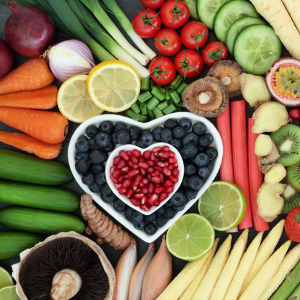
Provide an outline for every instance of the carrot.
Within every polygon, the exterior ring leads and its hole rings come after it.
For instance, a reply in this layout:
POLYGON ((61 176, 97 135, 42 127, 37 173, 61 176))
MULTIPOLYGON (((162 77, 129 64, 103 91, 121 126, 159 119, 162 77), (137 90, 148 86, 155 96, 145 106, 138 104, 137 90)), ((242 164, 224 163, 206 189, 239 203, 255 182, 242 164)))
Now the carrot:
POLYGON ((59 113, 55 112, 45 111, 40 111, 28 109, 18 108, 12 108, 0 107, 0 121, 4 123, 9 126, 13 127, 26 133, 38 139, 47 143, 54 144, 58 144, 64 141, 67 135, 68 131, 68 120, 59 113))
POLYGON ((53 74, 51 73, 49 69, 45 58, 41 57, 37 57, 29 60, 0 79, 0 94, 4 94, 18 91, 39 89, 45 87, 49 85, 53 82, 54 78, 53 74))
POLYGON ((34 154, 39 157, 43 159, 54 159, 59 155, 62 144, 49 144, 44 142, 25 134, 9 132, 4 131, 0 131, 0 142, 10 145, 16 148, 26 152, 34 154))
POLYGON ((248 121, 248 165, 249 173, 250 193, 250 197, 253 217, 254 227, 256 231, 262 231, 269 230, 269 223, 266 222, 258 215, 257 210, 258 206, 256 201, 257 195, 259 189, 263 183, 263 175, 258 166, 258 157, 254 154, 255 142, 258 134, 254 134, 251 129, 254 123, 253 119, 249 118, 248 121))
POLYGON ((15 107, 22 108, 41 109, 45 110, 53 108, 57 105, 57 90, 58 92, 57 86, 52 84, 48 86, 40 89, 29 91, 21 91, 0 95, 0 107, 15 107))

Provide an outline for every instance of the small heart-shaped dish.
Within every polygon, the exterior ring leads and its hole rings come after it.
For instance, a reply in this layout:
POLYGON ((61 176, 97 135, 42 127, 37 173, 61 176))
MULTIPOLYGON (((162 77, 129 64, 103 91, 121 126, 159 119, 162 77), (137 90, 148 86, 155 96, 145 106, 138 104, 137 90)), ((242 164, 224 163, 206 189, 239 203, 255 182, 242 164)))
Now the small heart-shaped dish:
POLYGON ((132 144, 123 145, 117 148, 110 154, 106 163, 105 172, 107 182, 110 187, 115 195, 125 203, 129 206, 136 210, 145 215, 149 215, 153 213, 166 203, 176 192, 180 186, 182 182, 184 174, 184 165, 183 160, 181 156, 176 148, 169 144, 163 143, 155 143, 144 149, 142 149, 132 144), (130 200, 126 196, 119 193, 110 177, 110 169, 113 164, 113 159, 118 155, 121 150, 130 151, 136 149, 143 153, 148 150, 152 151, 156 147, 163 147, 168 145, 170 151, 174 152, 177 160, 179 173, 178 177, 178 181, 179 182, 175 183, 173 192, 167 198, 161 202, 159 206, 152 206, 148 212, 142 209, 138 206, 133 205, 130 200))

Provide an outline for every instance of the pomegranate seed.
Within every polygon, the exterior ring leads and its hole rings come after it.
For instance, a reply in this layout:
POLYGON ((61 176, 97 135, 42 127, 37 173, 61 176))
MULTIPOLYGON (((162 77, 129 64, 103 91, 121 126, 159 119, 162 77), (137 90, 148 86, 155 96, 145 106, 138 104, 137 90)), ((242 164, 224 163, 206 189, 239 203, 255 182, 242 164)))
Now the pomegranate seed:
POLYGON ((159 175, 159 177, 161 180, 161 182, 164 182, 164 176, 161 172, 159 175))
MULTIPOLYGON (((178 163, 176 162, 174 165, 174 167, 178 168, 176 167, 178 167, 178 163)), ((177 160, 176 159, 176 161, 177 161, 177 160)))
POLYGON ((139 187, 137 190, 136 188, 136 193, 141 193, 142 191, 141 187, 140 189, 139 187))
POLYGON ((148 183, 148 179, 144 178, 143 177, 142 181, 146 186, 148 183))
POLYGON ((129 166, 126 166, 121 169, 122 172, 126 172, 126 173, 130 171, 130 170, 129 166))
POLYGON ((152 161, 156 161, 156 160, 155 156, 153 152, 151 152, 150 159, 152 161))
POLYGON ((113 182, 114 183, 118 183, 118 180, 112 176, 110 176, 110 177, 113 182))
POLYGON ((141 203, 142 205, 146 204, 146 203, 148 199, 148 197, 147 196, 143 196, 141 199, 141 203))
POLYGON ((133 177, 139 173, 139 170, 132 170, 128 172, 128 178, 129 178, 133 177))
POLYGON ((155 187, 153 183, 149 183, 148 190, 149 194, 153 194, 154 188, 155 187))
POLYGON ((147 188, 143 188, 142 191, 142 193, 146 194, 144 195, 148 194, 148 189, 147 188))
POLYGON ((160 174, 161 172, 159 170, 155 170, 151 175, 152 176, 156 176, 160 174))
POLYGON ((132 168, 134 164, 132 163, 134 162, 130 161, 129 160, 128 165, 132 168))
POLYGON ((113 166, 117 166, 119 162, 121 159, 119 156, 116 156, 113 160, 113 166))
POLYGON ((160 204, 160 202, 159 201, 155 201, 154 204, 154 206, 159 206, 160 204))
POLYGON ((134 182, 134 183, 137 187, 141 181, 143 177, 143 176, 139 174, 139 175, 136 176, 134 182))
POLYGON ((137 164, 139 162, 138 158, 137 158, 133 156, 131 158, 131 162, 134 162, 132 163, 137 164))
POLYGON ((162 168, 165 167, 165 163, 164 163, 160 161, 158 163, 157 161, 157 166, 162 168))
POLYGON ((159 157, 163 159, 165 159, 169 157, 169 152, 162 151, 161 150, 158 154, 159 157))
POLYGON ((179 170, 178 169, 174 169, 172 172, 173 177, 174 176, 178 176, 179 174, 179 170))
POLYGON ((145 160, 143 156, 139 156, 141 157, 138 157, 139 161, 141 162, 145 162, 145 160))
POLYGON ((157 188, 156 187, 154 191, 156 194, 160 194, 164 189, 164 187, 158 187, 157 188))
POLYGON ((112 176, 115 178, 117 178, 122 175, 122 171, 121 170, 117 170, 113 172, 112 176))
POLYGON ((164 192, 165 193, 161 193, 159 197, 159 201, 162 201, 166 199, 167 197, 168 199, 168 194, 164 192))
POLYGON ((139 169, 138 164, 134 164, 132 168, 134 169, 138 169, 138 167, 139 169))
POLYGON ((130 199, 131 198, 133 197, 134 193, 135 192, 131 189, 128 189, 126 195, 126 197, 130 199))
POLYGON ((170 165, 169 164, 168 162, 165 162, 165 165, 166 167, 170 165))
POLYGON ((118 189, 122 187, 122 183, 118 183, 114 184, 115 188, 118 189))
POLYGON ((145 204, 143 205, 141 205, 140 208, 145 211, 147 212, 151 209, 145 204))
POLYGON ((118 190, 118 191, 121 195, 126 194, 127 190, 126 188, 121 188, 119 189, 118 190))
POLYGON ((164 170, 162 171, 166 176, 170 176, 171 175, 171 171, 166 167, 162 169, 164 170))
POLYGON ((124 167, 125 165, 126 167, 126 162, 122 159, 121 159, 118 164, 117 167, 117 169, 120 169, 124 167))
POLYGON ((162 149, 162 151, 169 151, 169 147, 168 146, 164 146, 162 149))
POLYGON ((169 152, 169 157, 174 158, 176 156, 174 152, 169 152))
POLYGON ((152 151, 148 150, 144 152, 143 155, 144 158, 147 159, 150 157, 151 153, 151 152, 152 151))
POLYGON ((143 193, 136 193, 135 196, 136 199, 139 199, 145 196, 144 195, 143 193))
POLYGON ((168 186, 165 188, 165 192, 168 194, 172 193, 174 189, 174 186, 168 186))
POLYGON ((156 188, 159 187, 161 187, 161 184, 159 183, 154 183, 156 188))
POLYGON ((153 177, 152 176, 151 180, 156 183, 160 183, 161 181, 161 179, 157 176, 153 177))
POLYGON ((124 181, 125 177, 123 174, 122 177, 121 175, 118 179, 118 182, 121 183, 124 181))
POLYGON ((140 206, 140 200, 133 198, 129 200, 132 202, 131 203, 136 206, 140 206))
POLYGON ((131 151, 132 155, 136 157, 138 157, 142 154, 141 153, 139 150, 135 149, 131 151))
POLYGON ((155 169, 161 171, 162 173, 162 168, 158 166, 154 166, 155 169))
POLYGON ((139 167, 146 169, 150 168, 149 167, 148 164, 144 162, 141 162, 137 165, 139 165, 139 167))
POLYGON ((177 163, 177 160, 174 158, 169 158, 168 161, 169 163, 173 164, 177 163))
POLYGON ((123 150, 122 149, 119 153, 119 156, 125 160, 125 161, 129 161, 130 158, 128 154, 123 150))
POLYGON ((168 167, 169 170, 173 170, 175 168, 174 164, 170 164, 168 167))
POLYGON ((148 160, 147 163, 150 167, 154 166, 154 162, 150 160, 148 160))
POLYGON ((151 178, 151 174, 148 174, 147 177, 148 180, 150 181, 152 177, 151 178))
POLYGON ((159 147, 155 147, 155 149, 154 147, 152 151, 155 153, 158 152, 163 148, 159 147))
POLYGON ((150 174, 154 172, 154 168, 153 167, 149 167, 147 171, 148 171, 149 175, 150 174))
POLYGON ((169 179, 175 183, 179 182, 178 181, 178 179, 173 176, 168 177, 171 178, 169 179))
POLYGON ((156 200, 157 202, 158 198, 158 195, 154 194, 152 195, 150 195, 152 196, 148 199, 147 204, 151 206, 153 206, 156 200))
POLYGON ((164 183, 164 185, 165 187, 170 186, 174 186, 174 183, 170 180, 166 180, 164 183))
POLYGON ((116 169, 115 165, 114 167, 113 165, 110 169, 110 175, 112 175, 112 174, 116 169))
POLYGON ((125 181, 124 179, 123 186, 124 188, 128 188, 131 184, 131 180, 127 179, 125 181))
POLYGON ((146 173, 147 173, 145 169, 141 168, 140 167, 140 172, 142 175, 146 175, 146 173))
POLYGON ((138 186, 142 188, 144 187, 144 185, 141 181, 138 186))

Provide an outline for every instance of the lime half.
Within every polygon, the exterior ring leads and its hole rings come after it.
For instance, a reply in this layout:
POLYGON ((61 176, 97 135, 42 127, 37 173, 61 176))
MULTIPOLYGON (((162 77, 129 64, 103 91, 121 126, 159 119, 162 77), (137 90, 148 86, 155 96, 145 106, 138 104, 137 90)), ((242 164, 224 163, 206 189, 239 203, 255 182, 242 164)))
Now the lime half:
POLYGON ((4 287, 13 285, 14 283, 14 282, 11 276, 4 268, 0 267, 0 289, 4 287))
POLYGON ((242 190, 236 185, 229 182, 222 181, 218 181, 212 183, 208 189, 203 193, 199 200, 198 207, 200 215, 206 218, 212 225, 216 230, 220 231, 224 231, 229 230, 237 226, 245 216, 246 209, 247 205, 245 196, 242 190))
POLYGON ((0 299, 3 300, 20 300, 20 299, 16 292, 16 287, 15 285, 13 286, 8 286, 1 289, 0 290, 0 299))
POLYGON ((203 217, 197 214, 186 214, 174 223, 169 229, 167 233, 166 245, 171 254, 180 259, 188 261, 196 260, 206 254, 210 250, 213 245, 215 237, 214 229, 210 223, 203 217))

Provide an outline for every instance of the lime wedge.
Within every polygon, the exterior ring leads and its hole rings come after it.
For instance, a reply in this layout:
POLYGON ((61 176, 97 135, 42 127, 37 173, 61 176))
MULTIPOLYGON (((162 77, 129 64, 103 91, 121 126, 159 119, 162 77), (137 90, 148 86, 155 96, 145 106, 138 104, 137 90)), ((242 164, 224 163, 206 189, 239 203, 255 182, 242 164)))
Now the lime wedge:
POLYGON ((0 267, 0 289, 4 287, 13 285, 14 283, 14 282, 11 276, 4 268, 0 267))
POLYGON ((20 299, 16 292, 16 287, 15 285, 13 286, 8 286, 1 289, 0 290, 0 299, 3 300, 20 300, 20 299))
POLYGON ((210 250, 213 245, 215 237, 214 229, 210 223, 203 217, 197 214, 186 214, 174 223, 169 229, 167 233, 166 245, 171 254, 180 259, 188 261, 196 260, 206 254, 210 250))
POLYGON ((235 227, 241 222, 245 215, 247 205, 245 196, 242 190, 236 185, 229 182, 222 181, 218 181, 212 183, 208 189, 203 193, 199 200, 198 207, 200 215, 204 217, 211 223, 215 230, 222 231, 230 230, 235 227))

